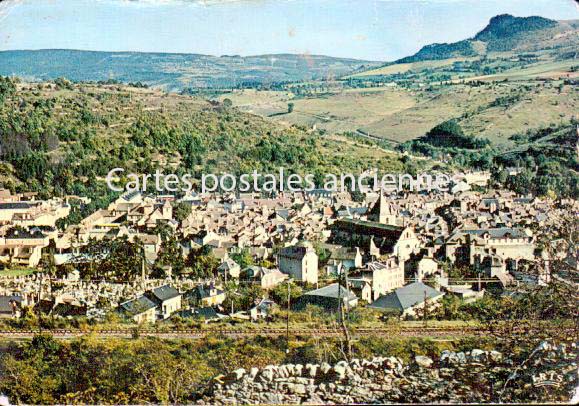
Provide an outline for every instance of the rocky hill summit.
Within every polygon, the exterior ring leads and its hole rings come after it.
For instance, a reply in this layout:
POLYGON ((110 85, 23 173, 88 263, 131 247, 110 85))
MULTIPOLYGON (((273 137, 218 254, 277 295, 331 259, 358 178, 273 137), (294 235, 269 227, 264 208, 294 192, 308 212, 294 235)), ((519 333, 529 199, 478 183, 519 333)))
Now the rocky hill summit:
POLYGON ((525 52, 560 48, 566 50, 570 47, 577 47, 578 20, 562 21, 557 21, 537 16, 525 17, 517 17, 507 14, 502 14, 491 18, 487 26, 477 33, 474 37, 453 43, 437 43, 426 45, 413 55, 397 60, 396 63, 409 63, 422 61, 481 56, 493 52, 525 52))
POLYGON ((416 354, 409 364, 396 357, 376 357, 372 359, 353 359, 349 361, 340 361, 333 365, 327 363, 303 365, 299 364, 269 365, 262 369, 238 369, 225 376, 215 377, 211 387, 198 399, 198 404, 235 404, 239 403, 262 404, 378 403, 473 402, 543 402, 568 401, 578 386, 577 365, 577 343, 557 345, 549 342, 543 342, 521 362, 506 356, 499 352, 474 349, 468 352, 443 351, 438 360, 416 354))

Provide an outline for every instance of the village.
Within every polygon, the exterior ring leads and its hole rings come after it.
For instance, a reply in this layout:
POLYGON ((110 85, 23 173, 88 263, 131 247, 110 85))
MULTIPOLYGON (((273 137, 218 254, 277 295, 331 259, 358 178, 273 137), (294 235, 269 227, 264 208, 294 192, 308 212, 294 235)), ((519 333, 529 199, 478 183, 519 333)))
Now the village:
POLYGON ((71 320, 81 317, 97 323, 113 313, 128 323, 148 324, 187 319, 205 322, 236 319, 253 321, 270 320, 273 310, 281 306, 294 313, 315 305, 329 313, 347 312, 359 306, 407 320, 425 317, 426 309, 435 308, 445 295, 452 295, 465 302, 477 301, 490 291, 507 293, 521 284, 548 285, 552 277, 549 263, 556 258, 577 271, 576 252, 566 243, 551 237, 562 217, 579 209, 575 200, 554 200, 520 196, 508 191, 489 189, 490 174, 472 172, 448 192, 385 193, 370 191, 356 201, 349 193, 317 190, 264 197, 256 193, 149 195, 137 192, 123 194, 105 209, 95 211, 76 224, 66 225, 73 204, 87 204, 87 199, 72 197, 37 200, 34 194, 12 194, 6 190, 0 191, 0 290, 0 316, 16 320, 30 313, 71 320), (279 304, 280 292, 288 291, 288 298, 279 304), (111 259, 120 252, 124 260, 116 263, 111 259), (239 298, 252 289, 252 298, 239 298), (301 287, 295 298, 293 286, 301 287), (539 233, 548 243, 538 240, 539 233))

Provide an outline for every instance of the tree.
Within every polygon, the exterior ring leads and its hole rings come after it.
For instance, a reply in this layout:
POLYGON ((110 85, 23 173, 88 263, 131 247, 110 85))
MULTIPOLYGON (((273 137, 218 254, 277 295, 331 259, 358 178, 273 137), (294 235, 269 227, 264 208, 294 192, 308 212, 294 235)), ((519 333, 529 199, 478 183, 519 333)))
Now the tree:
POLYGON ((161 238, 161 241, 165 241, 172 237, 173 233, 173 230, 169 224, 165 222, 158 222, 155 227, 153 231, 153 232, 161 238))
MULTIPOLYGON (((287 283, 282 283, 277 285, 274 289, 270 291, 270 298, 282 307, 287 309, 288 301, 287 299, 288 295, 288 288, 287 283)), ((289 282, 290 286, 290 302, 294 302, 298 297, 302 296, 304 290, 293 282, 289 282)))
POLYGON ((287 110, 288 114, 292 113, 294 110, 294 106, 295 106, 293 102, 289 102, 291 103, 288 103, 288 108, 287 110))
POLYGON ((456 120, 448 120, 434 127, 423 137, 420 140, 436 147, 474 149, 482 148, 489 144, 489 141, 466 135, 460 125, 456 120))
POLYGON ((185 262, 183 258, 183 253, 180 245, 178 241, 174 236, 171 236, 165 240, 161 244, 159 254, 156 261, 156 264, 162 266, 170 266, 173 272, 179 274, 183 271, 185 266, 185 262))
POLYGON ((127 236, 114 239, 105 239, 98 241, 94 239, 89 240, 88 244, 82 247, 81 252, 77 257, 80 264, 79 269, 84 276, 95 279, 102 278, 110 278, 121 281, 130 281, 141 275, 144 252, 143 244, 137 239, 133 242, 129 241, 127 236))
POLYGON ((0 76, 0 104, 3 104, 6 99, 12 95, 13 95, 16 90, 16 88, 12 80, 8 77, 4 77, 0 76))
POLYGON ((226 298, 223 303, 223 307, 230 310, 233 307, 234 312, 249 310, 255 303, 263 298, 264 293, 260 286, 253 284, 240 287, 237 286, 233 283, 229 283, 226 287, 226 298))
POLYGON ((218 259, 211 253, 211 248, 204 246, 197 249, 192 249, 190 252, 186 261, 186 265, 192 269, 192 276, 198 278, 209 278, 214 276, 220 263, 218 259))
POLYGON ((315 245, 314 243, 314 248, 318 256, 318 260, 321 265, 323 265, 327 263, 331 256, 331 252, 327 249, 321 246, 320 244, 316 243, 315 245))
POLYGON ((231 259, 235 261, 240 267, 242 269, 255 264, 253 257, 251 255, 247 249, 243 249, 240 253, 234 253, 230 255, 231 259))
POLYGON ((185 202, 179 202, 174 205, 173 210, 173 216, 177 221, 182 222, 191 214, 192 210, 192 206, 189 204, 185 202))
POLYGON ((227 110, 231 108, 233 105, 233 103, 231 99, 227 98, 225 98, 222 103, 223 108, 227 110))

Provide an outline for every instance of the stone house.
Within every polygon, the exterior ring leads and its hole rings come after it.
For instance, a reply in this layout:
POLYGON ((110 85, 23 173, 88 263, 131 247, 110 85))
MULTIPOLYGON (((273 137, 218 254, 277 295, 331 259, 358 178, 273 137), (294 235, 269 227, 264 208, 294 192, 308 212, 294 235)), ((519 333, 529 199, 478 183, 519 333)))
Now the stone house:
POLYGON ((233 278, 238 279, 240 275, 241 268, 235 261, 230 258, 225 258, 222 263, 218 266, 217 270, 219 274, 223 276, 225 280, 233 278))
POLYGON ((224 302, 226 297, 225 293, 222 289, 218 289, 213 283, 210 283, 209 286, 199 285, 190 291, 189 291, 187 295, 191 302, 199 307, 217 306, 224 302))
POLYGON ((361 271, 362 275, 366 275, 371 280, 372 290, 372 300, 376 300, 379 296, 392 291, 404 285, 404 263, 399 261, 396 257, 390 257, 384 260, 371 262, 367 264, 365 269, 361 271))
POLYGON ((352 292, 337 283, 335 283, 324 287, 308 292, 299 297, 292 305, 292 309, 297 310, 301 310, 305 309, 307 305, 312 305, 319 306, 330 312, 339 312, 340 300, 346 310, 356 307, 358 303, 358 297, 352 292))
POLYGON ((423 308, 428 304, 428 306, 432 305, 436 306, 440 300, 445 294, 421 282, 415 282, 397 289, 389 294, 383 295, 368 306, 370 308, 393 313, 398 315, 402 318, 416 316, 418 311, 423 308))
POLYGON ((253 265, 255 266, 250 266, 244 269, 241 273, 242 278, 249 281, 259 282, 261 288, 266 290, 271 289, 288 279, 288 275, 283 273, 278 269, 274 268, 272 269, 253 265))
POLYGON ((288 275, 292 278, 297 281, 315 284, 318 282, 318 256, 310 242, 302 242, 297 245, 286 247, 281 249, 278 254, 278 265, 281 272, 288 275))
POLYGON ((9 229, 4 236, 0 237, 0 261, 7 263, 33 268, 39 265, 42 254, 42 249, 49 245, 49 236, 37 228, 26 229, 18 227, 9 229))
POLYGON ((144 323, 154 323, 157 318, 156 310, 157 304, 143 295, 131 300, 124 302, 119 305, 119 310, 126 315, 139 324, 144 323))
POLYGON ((504 260, 510 260, 517 261, 523 259, 531 261, 534 260, 535 245, 531 236, 521 229, 511 228, 493 228, 489 229, 469 229, 459 230, 449 237, 445 245, 446 257, 456 263, 474 265, 476 255, 483 257, 490 255, 497 255, 504 260))
POLYGON ((418 250, 421 244, 414 231, 411 227, 406 227, 359 220, 341 219, 334 223, 332 229, 332 238, 335 243, 341 244, 353 247, 359 247, 363 248, 374 257, 378 257, 384 255, 396 255, 402 260, 406 260, 410 255, 418 250))
POLYGON ((169 318, 174 313, 181 309, 182 305, 182 296, 177 289, 168 285, 165 285, 146 292, 145 296, 156 304, 157 310, 157 317, 162 320, 169 318))
POLYGON ((348 285, 352 292, 362 300, 367 301, 365 302, 370 303, 373 301, 372 288, 372 282, 370 278, 366 277, 356 277, 348 279, 348 285))

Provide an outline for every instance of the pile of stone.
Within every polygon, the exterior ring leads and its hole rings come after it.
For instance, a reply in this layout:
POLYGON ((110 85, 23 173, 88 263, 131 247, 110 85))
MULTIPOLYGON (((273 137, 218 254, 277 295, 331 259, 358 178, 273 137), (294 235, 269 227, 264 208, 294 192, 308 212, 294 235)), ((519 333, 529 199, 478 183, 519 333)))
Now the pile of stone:
POLYGON ((559 386, 561 394, 565 394, 568 400, 577 384, 577 347, 575 343, 571 346, 556 347, 548 343, 543 343, 532 355, 534 359, 528 360, 528 365, 518 365, 499 352, 474 349, 469 352, 444 351, 438 360, 419 355, 406 364, 398 357, 376 357, 371 359, 340 361, 335 364, 299 364, 269 365, 264 368, 238 369, 225 376, 216 377, 211 386, 198 401, 199 404, 234 404, 238 403, 267 404, 389 403, 467 402, 476 403, 482 402, 541 401, 565 400, 551 391, 538 387, 531 366, 538 375, 545 368, 555 370, 563 376, 555 379, 566 381, 559 386))

